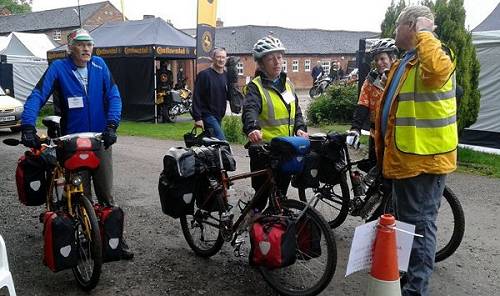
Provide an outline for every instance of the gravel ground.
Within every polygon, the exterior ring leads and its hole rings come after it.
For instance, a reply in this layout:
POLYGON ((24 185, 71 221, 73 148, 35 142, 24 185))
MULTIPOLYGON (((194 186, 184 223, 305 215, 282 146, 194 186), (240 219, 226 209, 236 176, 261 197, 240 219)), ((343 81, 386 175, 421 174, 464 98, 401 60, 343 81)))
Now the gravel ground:
MULTIPOLYGON (((170 146, 181 146, 182 142, 156 140, 137 137, 120 137, 118 143, 114 146, 115 198, 126 213, 126 237, 136 256, 134 260, 109 263, 104 265, 100 283, 90 294, 99 295, 273 295, 273 291, 266 284, 256 270, 248 266, 247 258, 235 258, 230 245, 224 245, 221 252, 209 259, 197 258, 189 248, 183 237, 178 221, 162 214, 157 191, 158 176, 162 168, 162 157, 170 146)), ((455 173, 448 177, 448 185, 452 187, 462 202, 466 216, 466 232, 464 240, 456 253, 446 261, 438 264, 432 279, 431 295, 497 295, 500 288, 500 246, 497 214, 500 210, 500 189, 497 179, 455 173)), ((71 271, 53 273, 42 264, 42 226, 37 219, 43 208, 22 206, 17 200, 14 176, 17 158, 25 149, 21 147, 10 147, 0 144, 0 203, 0 233, 7 243, 9 260, 18 295, 89 295, 78 289, 71 271)), ((338 249, 338 261, 336 275, 323 295, 365 295, 368 276, 366 271, 344 278, 345 270, 354 227, 362 222, 358 219, 349 216, 347 221, 334 231, 338 249)), ((233 146, 239 172, 247 171, 249 162, 244 149, 240 146, 233 146)), ((249 182, 242 181, 237 184, 236 196, 250 196, 249 182)), ((0 131, 0 139, 19 135, 0 131)), ((290 196, 296 196, 295 190, 290 190, 290 196)))

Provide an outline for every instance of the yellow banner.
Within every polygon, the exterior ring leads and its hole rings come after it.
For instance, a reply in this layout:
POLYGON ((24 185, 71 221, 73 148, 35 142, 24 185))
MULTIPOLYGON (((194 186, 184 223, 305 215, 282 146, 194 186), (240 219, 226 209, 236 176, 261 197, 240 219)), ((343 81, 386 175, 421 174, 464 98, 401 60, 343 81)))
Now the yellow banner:
POLYGON ((198 0, 198 10, 197 23, 200 24, 205 24, 214 27, 216 27, 216 14, 217 0, 198 0))

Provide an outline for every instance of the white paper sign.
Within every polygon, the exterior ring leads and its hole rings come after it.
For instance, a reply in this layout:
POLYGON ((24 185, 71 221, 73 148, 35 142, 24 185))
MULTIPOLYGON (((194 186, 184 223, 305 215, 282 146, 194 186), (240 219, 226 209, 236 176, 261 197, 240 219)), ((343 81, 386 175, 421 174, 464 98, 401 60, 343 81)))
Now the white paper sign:
MULTIPOLYGON (((372 251, 376 233, 376 227, 379 221, 373 221, 356 227, 351 247, 346 273, 346 277, 355 272, 371 268, 372 258, 372 251)), ((414 233, 415 226, 404 222, 396 221, 396 228, 409 232, 407 233, 396 230, 396 239, 398 259, 399 270, 403 271, 407 271, 411 249, 413 243, 414 233)))
POLYGON ((281 94, 283 98, 284 101, 288 104, 289 104, 294 101, 295 101, 295 96, 293 95, 294 94, 288 91, 286 91, 281 94))

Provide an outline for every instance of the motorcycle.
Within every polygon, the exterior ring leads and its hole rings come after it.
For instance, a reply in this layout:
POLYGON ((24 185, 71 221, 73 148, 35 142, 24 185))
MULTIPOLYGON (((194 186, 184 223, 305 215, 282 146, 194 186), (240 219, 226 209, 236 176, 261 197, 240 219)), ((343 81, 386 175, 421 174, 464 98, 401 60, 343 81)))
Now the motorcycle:
POLYGON ((313 85, 309 91, 309 94, 312 100, 318 97, 333 83, 333 79, 329 76, 328 75, 324 75, 315 80, 314 84, 313 85))
POLYGON ((190 90, 186 87, 185 83, 179 83, 171 90, 164 90, 157 93, 158 115, 158 121, 163 122, 175 122, 177 116, 187 113, 190 113, 192 116, 192 94, 190 90))

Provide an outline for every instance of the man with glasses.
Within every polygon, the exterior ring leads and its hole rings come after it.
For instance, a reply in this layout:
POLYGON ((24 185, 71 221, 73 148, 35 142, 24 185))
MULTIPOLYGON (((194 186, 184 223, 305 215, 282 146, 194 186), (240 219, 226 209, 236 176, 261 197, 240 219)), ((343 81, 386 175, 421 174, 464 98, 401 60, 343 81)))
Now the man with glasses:
MULTIPOLYGON (((28 147, 40 147, 40 140, 36 134, 35 124, 39 111, 53 94, 55 114, 61 116, 60 124, 62 135, 85 132, 93 132, 102 133, 104 147, 99 153, 100 163, 99 168, 92 172, 92 178, 97 198, 103 205, 115 205, 112 193, 113 172, 112 167, 112 151, 111 146, 117 141, 116 130, 120 122, 122 105, 119 91, 104 60, 99 57, 92 57, 93 39, 85 29, 76 29, 68 35, 68 44, 69 56, 65 59, 54 61, 46 71, 26 101, 21 119, 22 123, 22 143, 28 147)), ((128 246, 123 242, 123 259, 132 259, 134 254, 128 251, 128 246)), ((90 186, 90 176, 87 180, 89 186, 84 186, 87 190, 86 195, 91 197, 90 186)))
POLYGON ((221 126, 222 119, 225 115, 228 97, 228 80, 227 73, 225 69, 227 54, 225 48, 214 48, 211 53, 212 65, 208 68, 199 72, 196 79, 193 95, 193 118, 195 121, 195 126, 208 130, 212 136, 225 141, 225 136, 221 126))
POLYGON ((455 78, 455 63, 453 53, 442 44, 433 33, 434 29, 434 16, 427 6, 408 6, 398 16, 395 41, 397 46, 407 51, 401 60, 392 65, 375 122, 375 136, 377 159, 382 166, 384 177, 393 180, 392 193, 394 197, 394 207, 398 220, 412 224, 416 226, 415 232, 423 236, 414 238, 407 275, 407 281, 402 288, 403 295, 429 295, 429 281, 433 270, 436 247, 436 221, 445 184, 446 175, 456 170, 456 148, 458 143, 456 119, 455 78))

